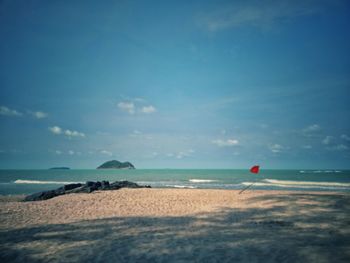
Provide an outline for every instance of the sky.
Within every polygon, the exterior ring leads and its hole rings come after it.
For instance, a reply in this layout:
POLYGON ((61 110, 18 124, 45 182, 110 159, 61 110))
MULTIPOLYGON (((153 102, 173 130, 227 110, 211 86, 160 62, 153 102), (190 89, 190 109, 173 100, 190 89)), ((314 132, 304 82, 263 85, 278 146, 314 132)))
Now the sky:
POLYGON ((139 168, 246 168, 259 163, 263 168, 288 169, 350 169, 350 3, 346 1, 325 0, 285 1, 88 1, 0 0, 0 169, 27 169, 66 166, 73 168, 94 168, 108 160, 129 161, 139 168))

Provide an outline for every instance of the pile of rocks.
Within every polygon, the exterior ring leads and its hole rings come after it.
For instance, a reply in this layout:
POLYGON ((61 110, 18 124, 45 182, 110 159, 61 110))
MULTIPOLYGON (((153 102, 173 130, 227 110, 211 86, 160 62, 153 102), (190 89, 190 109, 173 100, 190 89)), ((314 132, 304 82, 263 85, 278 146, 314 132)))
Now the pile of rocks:
POLYGON ((25 197, 24 201, 35 201, 46 200, 52 198, 56 196, 74 193, 90 193, 97 190, 117 190, 121 188, 150 188, 152 187, 147 185, 143 186, 137 184, 133 182, 125 181, 117 181, 109 184, 109 181, 95 182, 89 181, 84 184, 78 183, 65 185, 54 190, 45 191, 29 195, 25 197))

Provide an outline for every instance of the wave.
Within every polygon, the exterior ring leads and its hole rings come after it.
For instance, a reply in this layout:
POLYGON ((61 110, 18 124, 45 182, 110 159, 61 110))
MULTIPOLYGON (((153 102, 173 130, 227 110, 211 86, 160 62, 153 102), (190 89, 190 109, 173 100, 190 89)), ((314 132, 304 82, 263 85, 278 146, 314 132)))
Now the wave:
POLYGON ((299 173, 342 173, 342 171, 338 170, 300 170, 299 173))
POLYGON ((272 186, 272 184, 268 183, 254 182, 242 182, 241 185, 248 186, 252 184, 256 186, 272 186))
POLYGON ((273 184, 293 185, 306 185, 321 186, 340 187, 350 187, 350 183, 346 183, 330 182, 321 182, 303 181, 294 181, 282 180, 266 179, 262 180, 264 181, 273 184))
POLYGON ((190 182, 195 183, 204 183, 213 182, 217 182, 218 180, 203 179, 189 179, 190 182))
POLYGON ((245 186, 246 186, 250 185, 254 183, 255 186, 276 187, 285 188, 290 188, 309 189, 333 189, 331 190, 341 189, 345 190, 350 188, 350 183, 325 182, 321 182, 299 181, 289 181, 281 180, 265 179, 261 182, 242 182, 241 184, 245 186))
POLYGON ((186 188, 193 189, 198 188, 194 186, 180 185, 165 185, 166 187, 181 188, 186 188))
POLYGON ((73 182, 57 181, 47 181, 31 180, 23 180, 19 179, 14 181, 15 184, 59 184, 63 185, 68 184, 81 183, 83 182, 73 182))

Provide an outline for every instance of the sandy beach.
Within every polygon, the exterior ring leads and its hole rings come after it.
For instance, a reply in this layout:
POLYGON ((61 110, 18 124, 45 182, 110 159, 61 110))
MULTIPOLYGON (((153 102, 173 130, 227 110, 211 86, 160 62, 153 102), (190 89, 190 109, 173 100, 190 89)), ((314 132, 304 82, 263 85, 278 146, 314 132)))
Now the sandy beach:
POLYGON ((350 197, 348 193, 319 192, 262 191, 250 190, 240 195, 234 190, 162 189, 123 189, 116 191, 95 192, 90 194, 71 194, 44 201, 32 202, 19 202, 14 198, 2 197, 0 204, 0 262, 6 262, 350 262, 350 197))

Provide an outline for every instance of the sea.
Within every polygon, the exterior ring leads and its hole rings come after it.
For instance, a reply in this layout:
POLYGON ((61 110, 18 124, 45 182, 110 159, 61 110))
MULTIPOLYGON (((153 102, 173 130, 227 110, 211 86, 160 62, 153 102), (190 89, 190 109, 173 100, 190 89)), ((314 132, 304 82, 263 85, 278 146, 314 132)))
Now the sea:
POLYGON ((66 184, 90 181, 99 181, 106 180, 110 182, 125 180, 135 182, 141 185, 149 185, 154 188, 179 188, 202 189, 234 189, 238 190, 243 189, 249 186, 249 190, 287 190, 310 191, 329 191, 350 192, 350 170, 260 170, 259 174, 252 174, 249 170, 231 169, 223 170, 207 169, 203 170, 199 169, 146 169, 124 170, 95 170, 0 170, 0 195, 9 195, 28 194, 57 188, 66 184))

